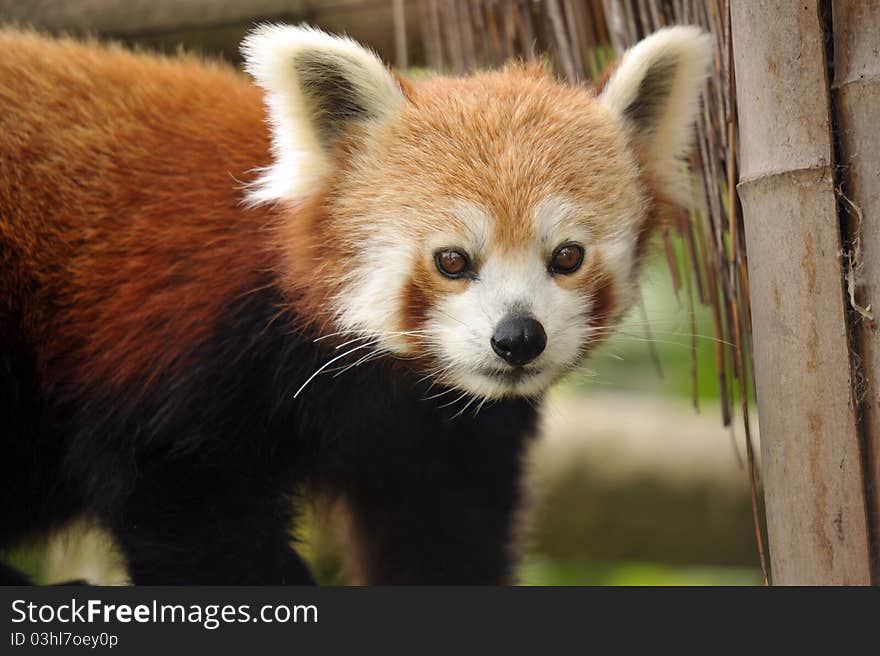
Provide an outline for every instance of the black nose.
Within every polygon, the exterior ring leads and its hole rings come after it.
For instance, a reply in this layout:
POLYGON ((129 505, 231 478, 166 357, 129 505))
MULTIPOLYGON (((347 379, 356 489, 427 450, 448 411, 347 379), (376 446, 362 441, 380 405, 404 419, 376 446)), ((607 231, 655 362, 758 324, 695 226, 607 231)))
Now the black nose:
POLYGON ((542 353, 546 346, 547 338, 542 324, 533 318, 526 316, 508 316, 500 321, 491 340, 491 344, 494 351, 507 362, 516 366, 520 366, 532 361, 542 353))

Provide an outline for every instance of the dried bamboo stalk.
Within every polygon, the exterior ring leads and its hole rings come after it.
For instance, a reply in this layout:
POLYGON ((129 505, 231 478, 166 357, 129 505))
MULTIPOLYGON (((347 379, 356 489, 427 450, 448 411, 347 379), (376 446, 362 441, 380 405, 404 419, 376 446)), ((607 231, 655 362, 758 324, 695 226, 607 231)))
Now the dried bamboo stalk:
POLYGON ((743 90, 740 115, 742 168, 738 190, 744 206, 757 353, 757 378, 763 437, 761 443, 774 582, 785 584, 870 584, 869 546, 856 410, 851 398, 850 350, 847 341, 847 318, 842 289, 841 249, 834 181, 834 146, 824 44, 825 27, 820 19, 819 0, 791 4, 766 1, 731 4, 737 89, 743 90), (797 25, 798 39, 781 38, 797 25))
POLYGON ((846 290, 852 329, 851 348, 858 354, 857 383, 854 396, 860 412, 863 460, 867 486, 866 493, 873 584, 880 582, 880 327, 876 318, 880 307, 880 206, 880 135, 876 129, 880 117, 880 38, 880 6, 876 3, 856 3, 836 0, 832 3, 834 35, 834 68, 833 89, 839 140, 840 189, 844 217, 846 290))
POLYGON ((405 13, 404 0, 393 0, 392 7, 393 13, 394 32, 395 36, 396 64, 399 69, 406 69, 408 66, 408 60, 406 26, 406 18, 405 13))

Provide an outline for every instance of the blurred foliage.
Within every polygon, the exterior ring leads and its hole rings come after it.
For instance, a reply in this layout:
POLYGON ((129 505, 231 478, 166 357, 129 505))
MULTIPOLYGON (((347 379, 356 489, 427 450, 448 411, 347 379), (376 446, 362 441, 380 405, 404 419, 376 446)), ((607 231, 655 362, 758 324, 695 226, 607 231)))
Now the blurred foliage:
POLYGON ((620 562, 600 563, 577 561, 564 561, 534 557, 526 560, 520 568, 519 579, 522 585, 551 585, 555 586, 582 585, 645 586, 761 585, 760 571, 756 568, 686 566, 639 562, 620 562))
POLYGON ((602 475, 593 463, 579 461, 545 487, 530 543, 530 553, 561 562, 606 562, 650 559, 668 564, 686 565, 690 564, 736 566, 758 565, 754 536, 751 530, 751 506, 745 491, 728 489, 708 479, 682 483, 665 476, 647 474, 616 479, 602 475))
MULTIPOLYGON (((666 261, 658 255, 649 261, 642 275, 641 291, 644 313, 637 306, 623 319, 617 332, 597 349, 581 370, 564 383, 573 389, 593 393, 613 392, 620 393, 642 393, 691 399, 696 388, 697 400, 718 400, 719 385, 715 361, 715 342, 712 314, 710 308, 688 300, 688 290, 684 287, 676 294, 666 261)), ((681 239, 674 236, 672 243, 677 256, 681 251, 681 239)))
POLYGON ((27 544, 8 552, 0 553, 0 561, 8 564, 21 572, 25 573, 33 581, 41 582, 43 578, 43 574, 45 559, 45 549, 44 545, 38 544, 27 544))

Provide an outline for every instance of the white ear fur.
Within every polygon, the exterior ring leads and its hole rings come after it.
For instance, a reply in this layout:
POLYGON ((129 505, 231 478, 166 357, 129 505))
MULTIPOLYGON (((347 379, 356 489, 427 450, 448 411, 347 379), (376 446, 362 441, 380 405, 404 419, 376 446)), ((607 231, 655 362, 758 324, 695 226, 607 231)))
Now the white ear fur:
POLYGON ((307 26, 262 25, 246 36, 241 46, 246 70, 266 92, 266 101, 272 133, 273 164, 262 172, 249 191, 247 200, 254 204, 299 198, 310 193, 318 182, 332 170, 333 139, 342 133, 349 122, 380 120, 392 114, 404 98, 398 83, 376 54, 348 38, 335 36, 307 26))
POLYGON ((699 96, 713 56, 712 39, 706 32, 695 26, 677 26, 662 29, 647 37, 625 52, 619 65, 600 94, 600 100, 634 132, 647 159, 646 164, 666 187, 665 191, 682 204, 687 204, 691 201, 686 182, 680 174, 682 167, 681 158, 687 155, 692 142, 693 126, 699 107, 699 96))

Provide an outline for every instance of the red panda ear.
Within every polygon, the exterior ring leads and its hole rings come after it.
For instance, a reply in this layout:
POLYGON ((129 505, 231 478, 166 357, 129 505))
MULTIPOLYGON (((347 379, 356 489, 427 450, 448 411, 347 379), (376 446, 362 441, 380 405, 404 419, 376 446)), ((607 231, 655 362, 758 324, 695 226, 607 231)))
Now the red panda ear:
POLYGON ((686 204, 689 199, 680 174, 682 157, 686 156, 692 143, 693 127, 699 108, 699 96, 712 59, 712 41, 710 36, 699 28, 691 26, 678 26, 660 30, 647 37, 625 52, 619 64, 603 87, 599 97, 601 102, 623 121, 634 136, 644 162, 651 170, 652 175, 667 187, 665 193, 686 204))
POLYGON ((318 181, 332 170, 336 142, 354 125, 380 121, 393 114, 405 97, 396 78, 383 64, 376 54, 348 38, 333 36, 313 28, 267 25, 258 28, 248 35, 242 45, 246 69, 266 92, 266 101, 272 129, 274 164, 266 170, 251 190, 250 200, 257 203, 297 198, 309 193, 318 181))

